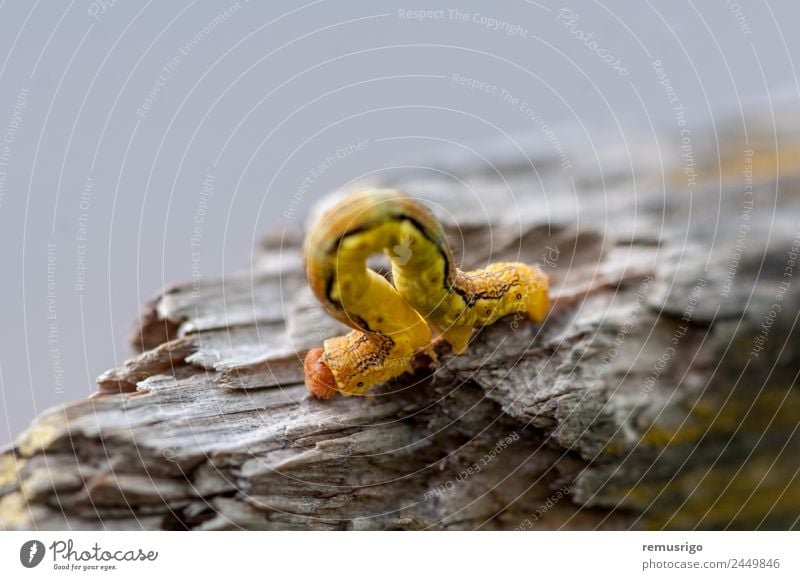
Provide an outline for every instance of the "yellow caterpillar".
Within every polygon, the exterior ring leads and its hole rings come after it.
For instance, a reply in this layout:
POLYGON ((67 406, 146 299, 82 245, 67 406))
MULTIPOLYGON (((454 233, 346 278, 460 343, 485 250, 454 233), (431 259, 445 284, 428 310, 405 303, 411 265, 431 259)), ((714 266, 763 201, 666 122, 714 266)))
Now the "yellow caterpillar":
POLYGON ((474 327, 491 324, 507 314, 523 313, 536 323, 544 320, 548 309, 548 278, 539 269, 520 263, 499 263, 471 272, 462 272, 456 266, 442 226, 428 209, 403 193, 389 189, 372 189, 344 198, 322 216, 308 234, 304 246, 305 267, 310 286, 318 300, 332 316, 354 329, 346 335, 327 339, 323 347, 312 349, 305 358, 306 386, 315 397, 328 399, 338 392, 346 396, 362 394, 375 385, 412 370, 411 361, 416 354, 425 352, 435 359, 432 348, 433 330, 451 345, 455 353, 464 352, 474 327), (367 267, 367 258, 384 251, 391 260, 393 284, 367 267))

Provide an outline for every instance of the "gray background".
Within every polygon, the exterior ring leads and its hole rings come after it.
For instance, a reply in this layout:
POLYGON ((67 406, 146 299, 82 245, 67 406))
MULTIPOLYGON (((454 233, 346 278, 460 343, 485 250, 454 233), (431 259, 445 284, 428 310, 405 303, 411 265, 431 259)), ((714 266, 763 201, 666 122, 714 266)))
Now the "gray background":
POLYGON ((607 143, 655 126, 657 131, 676 132, 674 113, 651 62, 660 59, 692 127, 716 125, 769 96, 797 104, 798 4, 795 0, 571 2, 459 2, 467 21, 454 17, 447 4, 379 2, 216 2, 108 2, 104 3, 13 1, 0 2, 0 140, 10 137, 0 196, 1 275, 0 334, 0 444, 9 441, 44 408, 92 394, 96 375, 131 355, 126 339, 142 304, 166 284, 199 275, 205 279, 248 266, 252 249, 268 225, 299 221, 311 200, 356 177, 424 159, 426 149, 481 144, 537 130, 530 118, 499 96, 452 82, 454 73, 493 85, 528 103, 549 127, 581 126, 585 138, 607 143), (420 21, 400 17, 399 11, 425 7, 444 9, 443 17, 420 21), (619 58, 627 76, 605 63, 593 47, 619 58), (146 115, 137 113, 162 75, 161 88, 146 115), (191 247, 196 215, 203 217, 198 246, 191 247), (365 141, 362 149, 336 158, 337 149, 365 141), (310 172, 331 155, 337 160, 314 177, 310 172), (292 212, 292 197, 306 179, 307 189, 292 212), (203 196, 203 182, 213 173, 213 195, 203 196), (577 38, 575 32, 592 33, 596 48, 577 38), (476 13, 503 23, 496 31, 476 13), (579 16, 570 26, 564 8, 579 16))

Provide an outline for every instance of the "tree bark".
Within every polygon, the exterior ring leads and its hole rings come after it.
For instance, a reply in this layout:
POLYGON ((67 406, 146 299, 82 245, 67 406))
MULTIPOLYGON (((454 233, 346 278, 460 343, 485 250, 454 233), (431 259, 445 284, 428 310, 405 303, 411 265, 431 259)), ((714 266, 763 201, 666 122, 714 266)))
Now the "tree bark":
POLYGON ((465 355, 443 354, 437 366, 379 387, 372 396, 313 401, 303 385, 302 355, 344 329, 325 314, 309 292, 302 269, 300 226, 269 233, 249 270, 223 279, 171 287, 148 303, 132 342, 141 354, 101 375, 97 395, 42 414, 0 457, 0 527, 6 529, 456 529, 799 528, 800 474, 797 316, 800 290, 790 258, 800 242, 800 141, 796 123, 785 122, 779 135, 750 133, 748 143, 733 126, 714 139, 694 137, 690 158, 678 140, 641 140, 594 149, 566 143, 573 166, 569 169, 534 136, 516 148, 498 145, 484 162, 464 154, 426 163, 440 170, 402 172, 382 182, 421 198, 443 219, 463 269, 505 259, 539 264, 549 273, 554 294, 585 286, 598 277, 624 282, 589 294, 537 325, 508 318, 479 332, 465 355))

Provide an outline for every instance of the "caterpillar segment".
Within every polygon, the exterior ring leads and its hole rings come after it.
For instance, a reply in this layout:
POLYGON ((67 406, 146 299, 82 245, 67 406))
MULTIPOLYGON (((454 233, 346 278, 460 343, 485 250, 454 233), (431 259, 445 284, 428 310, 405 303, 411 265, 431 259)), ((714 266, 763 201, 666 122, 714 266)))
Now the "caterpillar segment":
POLYGON ((431 212, 419 202, 395 189, 372 189, 344 198, 322 215, 305 240, 304 249, 305 268, 311 289, 327 312, 353 330, 348 334, 326 340, 321 348, 311 349, 305 360, 306 385, 317 398, 330 398, 338 393, 347 396, 364 394, 373 386, 412 370, 412 359, 422 351, 435 360, 432 342, 435 333, 450 344, 455 353, 462 353, 467 348, 473 328, 491 324, 508 314, 521 313, 537 323, 545 319, 548 309, 548 279, 538 268, 521 263, 497 263, 480 270, 462 272, 456 266, 442 226, 431 212), (391 262, 392 282, 367 267, 367 258, 378 253, 385 253, 391 262))

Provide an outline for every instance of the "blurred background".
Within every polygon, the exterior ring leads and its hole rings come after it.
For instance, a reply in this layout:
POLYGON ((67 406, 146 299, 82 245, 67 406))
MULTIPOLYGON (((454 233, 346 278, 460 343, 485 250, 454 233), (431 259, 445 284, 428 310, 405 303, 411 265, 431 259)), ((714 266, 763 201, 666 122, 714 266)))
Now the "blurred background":
POLYGON ((798 106, 800 40, 791 28, 800 20, 800 4, 791 0, 637 2, 573 0, 563 3, 512 0, 504 3, 460 2, 458 10, 422 2, 180 2, 86 1, 47 3, 13 0, 0 3, 0 285, 0 443, 6 444, 43 409, 92 394, 96 375, 131 356, 128 335, 144 302, 164 286, 177 281, 210 279, 246 267, 267 226, 300 224, 312 201, 348 181, 424 162, 427 151, 482 147, 531 135, 554 153, 574 142, 625 147, 630 135, 662 135, 672 148, 682 129, 712 131, 749 111, 798 106))

